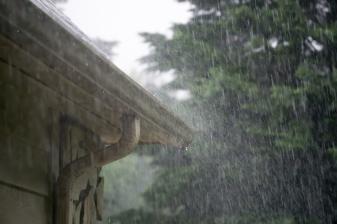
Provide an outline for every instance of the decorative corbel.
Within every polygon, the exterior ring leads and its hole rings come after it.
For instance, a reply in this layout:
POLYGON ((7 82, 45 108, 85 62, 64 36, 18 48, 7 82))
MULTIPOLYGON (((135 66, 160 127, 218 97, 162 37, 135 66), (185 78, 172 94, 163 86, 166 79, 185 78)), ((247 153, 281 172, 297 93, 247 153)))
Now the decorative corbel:
MULTIPOLYGON (((80 212, 79 212, 82 216, 74 221, 74 216, 75 212, 72 203, 72 195, 75 180, 95 168, 99 168, 111 162, 119 159, 129 154, 138 143, 140 136, 140 120, 134 115, 123 115, 121 119, 121 125, 122 133, 121 137, 117 143, 103 147, 105 149, 93 150, 87 155, 69 163, 61 171, 57 183, 57 191, 56 224, 91 224, 91 221, 87 218, 83 218, 83 216, 89 216, 80 212)), ((96 209, 102 205, 95 205, 96 209)), ((101 218, 101 213, 98 218, 101 218)), ((84 213, 88 211, 84 210, 84 213)))

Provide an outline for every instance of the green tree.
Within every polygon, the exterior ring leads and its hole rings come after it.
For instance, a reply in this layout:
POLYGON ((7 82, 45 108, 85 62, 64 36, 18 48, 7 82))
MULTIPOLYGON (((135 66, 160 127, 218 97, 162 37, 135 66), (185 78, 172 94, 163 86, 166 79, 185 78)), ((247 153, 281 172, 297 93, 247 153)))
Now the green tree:
POLYGON ((178 24, 173 27, 174 34, 171 39, 159 34, 142 33, 144 38, 155 50, 142 60, 149 65, 149 69, 163 71, 174 69, 178 76, 171 88, 187 88, 193 93, 193 99, 188 102, 194 112, 194 125, 199 131, 190 151, 181 153, 186 158, 178 161, 168 159, 174 152, 165 151, 156 156, 158 162, 164 167, 152 187, 144 195, 149 207, 143 209, 129 211, 114 218, 125 223, 337 223, 337 168, 336 164, 337 118, 337 1, 331 0, 189 0, 194 5, 193 18, 186 24, 178 24))

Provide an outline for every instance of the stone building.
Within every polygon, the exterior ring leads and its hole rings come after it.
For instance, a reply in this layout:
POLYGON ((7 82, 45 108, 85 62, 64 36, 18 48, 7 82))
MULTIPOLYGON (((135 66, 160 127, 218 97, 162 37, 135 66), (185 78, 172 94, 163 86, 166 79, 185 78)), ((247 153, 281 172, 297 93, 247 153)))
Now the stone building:
POLYGON ((152 96, 111 63, 85 36, 46 1, 38 0, 0 0, 0 224, 16 224, 20 223, 31 224, 76 224, 99 223, 102 217, 102 198, 104 181, 100 174, 101 166, 130 154, 137 144, 166 144, 181 148, 187 146, 192 137, 191 130, 152 96))

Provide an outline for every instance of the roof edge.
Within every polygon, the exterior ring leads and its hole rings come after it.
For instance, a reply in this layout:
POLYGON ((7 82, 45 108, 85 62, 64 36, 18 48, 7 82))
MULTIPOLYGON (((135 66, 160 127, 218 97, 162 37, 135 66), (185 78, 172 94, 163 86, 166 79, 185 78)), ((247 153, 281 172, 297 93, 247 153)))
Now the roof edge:
MULTIPOLYGON (((103 103, 110 103, 106 96, 112 96, 116 100, 150 124, 161 129, 176 139, 182 147, 190 143, 192 138, 192 130, 181 120, 172 113, 161 103, 147 91, 114 65, 103 52, 98 49, 89 39, 86 35, 77 28, 47 0, 0 0, 0 20, 9 24, 8 28, 1 26, 0 32, 20 45, 20 46, 52 68, 56 66, 55 58, 73 70, 78 70, 82 77, 80 79, 85 81, 85 85, 81 86, 83 90, 96 95, 103 103), (26 40, 22 38, 22 34, 37 46, 27 45, 26 40), (41 54, 41 51, 47 52, 53 56, 47 58, 45 53, 41 54)), ((76 85, 76 78, 72 80, 76 85)), ((168 140, 168 144, 174 143, 168 140)), ((67 77, 69 80, 73 77, 67 77)))

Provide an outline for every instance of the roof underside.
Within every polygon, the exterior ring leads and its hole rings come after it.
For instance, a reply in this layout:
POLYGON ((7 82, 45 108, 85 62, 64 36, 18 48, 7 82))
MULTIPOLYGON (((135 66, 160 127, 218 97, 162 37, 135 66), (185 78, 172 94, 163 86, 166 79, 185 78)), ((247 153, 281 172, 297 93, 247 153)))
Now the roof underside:
MULTIPOLYGON (((191 141, 192 133, 188 126, 164 107, 161 103, 114 65, 97 47, 62 14, 53 7, 51 3, 45 0, 0 0, 0 34, 8 39, 55 71, 91 96, 94 97, 98 104, 102 104, 111 109, 111 113, 115 116, 120 116, 125 113, 130 114, 135 114, 141 119, 141 135, 140 142, 145 144, 152 143, 166 144, 181 147, 186 146, 191 141)), ((114 123, 115 119, 111 119, 107 118, 108 125, 114 126, 119 125, 114 123)), ((92 113, 101 113, 93 109, 92 113)))

